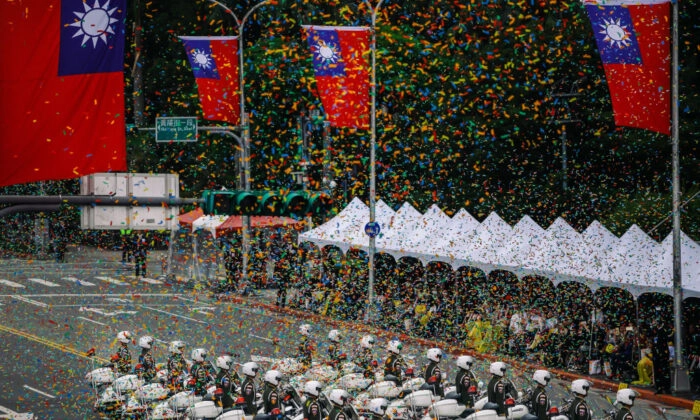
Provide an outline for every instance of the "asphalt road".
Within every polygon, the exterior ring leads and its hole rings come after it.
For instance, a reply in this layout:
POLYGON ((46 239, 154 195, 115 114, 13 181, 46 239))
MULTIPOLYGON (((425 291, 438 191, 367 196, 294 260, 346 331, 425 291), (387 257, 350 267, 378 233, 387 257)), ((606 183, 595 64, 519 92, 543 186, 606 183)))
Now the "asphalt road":
MULTIPOLYGON (((286 357, 294 354, 298 326, 305 321, 294 315, 277 313, 255 305, 255 298, 236 303, 220 301, 205 293, 196 293, 177 284, 169 285, 156 273, 147 279, 133 277, 130 267, 118 262, 118 253, 95 253, 86 251, 68 258, 68 263, 61 264, 50 261, 0 260, 0 418, 30 418, 26 413, 33 413, 35 419, 96 419, 92 411, 93 391, 83 379, 95 362, 84 354, 89 348, 96 348, 96 359, 107 360, 116 350, 115 337, 118 331, 129 330, 137 337, 151 334, 156 340, 154 355, 158 363, 167 359, 167 342, 178 339, 187 342, 187 356, 194 347, 204 347, 209 351, 210 359, 223 352, 233 352, 237 362, 243 363, 254 357, 286 357)), ((692 418, 690 412, 639 401, 634 410, 637 419, 692 418)), ((611 407, 602 394, 596 390, 589 399, 597 416, 611 407)), ((350 328, 345 328, 346 351, 352 355, 362 333, 350 328)), ((322 354, 326 334, 331 327, 326 321, 315 321, 314 330, 322 354)), ((567 396, 566 383, 555 379, 550 395, 556 403, 567 396)), ((406 354, 412 356, 418 366, 423 366, 425 349, 406 343, 406 354)), ((531 372, 515 372, 516 385, 527 386, 531 372)), ((478 376, 486 380, 488 362, 482 362, 477 369, 478 376)), ((453 379, 452 363, 447 362, 448 378, 453 379)), ((380 360, 384 355, 382 343, 375 353, 380 360)), ((132 359, 137 359, 139 348, 131 346, 132 359)))

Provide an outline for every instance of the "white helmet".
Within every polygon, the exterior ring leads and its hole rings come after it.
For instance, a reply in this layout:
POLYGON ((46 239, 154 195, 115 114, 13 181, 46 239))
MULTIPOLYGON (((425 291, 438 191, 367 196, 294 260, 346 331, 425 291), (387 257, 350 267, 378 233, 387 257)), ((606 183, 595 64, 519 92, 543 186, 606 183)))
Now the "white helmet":
POLYGON ((183 350, 185 346, 185 343, 181 341, 173 341, 169 343, 169 352, 173 354, 182 354, 183 350))
POLYGON ((475 360, 472 356, 464 355, 458 357, 456 363, 457 367, 458 367, 465 370, 470 370, 472 366, 475 362, 475 360))
POLYGON ((388 351, 395 354, 400 354, 400 353, 402 349, 402 343, 398 340, 391 340, 388 345, 387 348, 388 351))
POLYGON ((536 370, 533 375, 533 381, 543 386, 547 386, 551 379, 551 373, 546 370, 536 370))
POLYGON ((584 379, 579 379, 572 381, 571 388, 572 392, 581 396, 586 396, 590 388, 591 384, 588 380, 584 379))
POLYGON ((384 416, 389 404, 388 400, 384 398, 375 398, 370 400, 367 407, 370 412, 379 416, 384 416))
POLYGON ((374 337, 370 335, 365 335, 367 336, 362 337, 361 342, 361 344, 360 342, 362 348, 370 349, 374 346, 375 341, 374 337))
POLYGON ((338 343, 341 341, 342 337, 340 331, 336 330, 338 329, 334 329, 330 331, 328 335, 328 339, 332 342, 338 343))
POLYGON ((322 389, 322 384, 318 381, 310 381, 305 383, 304 389, 304 393, 314 396, 318 397, 320 392, 322 389))
POLYGON ((281 375, 283 374, 276 370, 270 370, 265 373, 264 377, 264 381, 271 384, 271 385, 278 386, 281 381, 283 376, 281 375))
POLYGON ((311 331, 311 326, 308 324, 304 324, 299 327, 299 333, 304 336, 309 336, 311 331))
POLYGON ((506 364, 502 362, 492 362, 489 370, 491 374, 502 377, 505 375, 506 369, 506 364))
POLYGON ((117 335, 117 340, 122 343, 127 344, 132 340, 132 334, 128 331, 120 331, 117 335))
POLYGON ((233 358, 229 355, 221 355, 223 356, 219 356, 216 360, 216 366, 221 369, 228 370, 230 369, 233 363, 233 358))
POLYGON ((639 396, 637 392, 629 388, 625 388, 618 391, 616 397, 617 402, 631 407, 634 403, 635 398, 639 396))
POLYGON ((192 351, 191 356, 192 360, 196 361, 197 362, 202 362, 206 359, 207 355, 207 351, 203 348, 197 348, 192 351))
POLYGON ((146 349, 150 349, 154 341, 154 338, 150 336, 144 336, 139 339, 139 346, 142 348, 146 349))
POLYGON ((440 362, 442 358, 443 354, 443 352, 438 348, 432 348, 427 351, 427 358, 432 361, 436 362, 440 362))
POLYGON ((247 376, 251 377, 255 377, 259 369, 259 367, 257 363, 253 362, 248 362, 242 365, 242 373, 247 376))
POLYGON ((335 405, 339 406, 343 406, 349 398, 349 394, 345 390, 341 389, 333 389, 330 393, 328 399, 335 405))

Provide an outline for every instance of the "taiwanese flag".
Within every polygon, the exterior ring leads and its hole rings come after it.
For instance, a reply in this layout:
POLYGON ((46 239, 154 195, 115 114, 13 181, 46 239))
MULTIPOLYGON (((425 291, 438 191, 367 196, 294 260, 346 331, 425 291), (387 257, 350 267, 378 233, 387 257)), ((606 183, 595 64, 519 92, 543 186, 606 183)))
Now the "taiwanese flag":
POLYGON ((47 180, 70 179, 97 172, 126 171, 126 150, 124 108, 124 83, 123 79, 125 0, 2 0, 0 4, 0 31, 2 38, 0 45, 0 131, 0 186, 47 180))
POLYGON ((367 58, 369 50, 369 42, 370 29, 366 27, 340 27, 318 26, 304 26, 307 33, 307 39, 313 55, 313 62, 317 87, 324 109, 331 126, 338 127, 352 127, 364 129, 369 128, 369 67, 367 58))
POLYGON ((238 58, 238 37, 224 36, 215 37, 181 36, 182 40, 197 83, 201 106, 206 120, 222 121, 237 125, 240 121, 239 73, 238 58))
POLYGON ((666 0, 608 0, 596 2, 588 0, 586 7, 604 67, 611 96, 616 125, 642 128, 669 135, 671 120, 670 113, 670 2, 666 0))

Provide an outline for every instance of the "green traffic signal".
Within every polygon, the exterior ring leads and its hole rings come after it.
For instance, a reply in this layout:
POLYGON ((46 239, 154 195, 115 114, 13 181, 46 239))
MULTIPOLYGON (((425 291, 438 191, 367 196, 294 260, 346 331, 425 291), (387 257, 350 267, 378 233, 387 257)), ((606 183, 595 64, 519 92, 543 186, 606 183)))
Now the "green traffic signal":
POLYGON ((293 191, 284 194, 278 191, 224 191, 206 190, 203 194, 203 207, 204 213, 210 215, 234 215, 287 216, 299 219, 305 217, 322 215, 328 212, 332 206, 332 201, 329 195, 321 192, 293 191))

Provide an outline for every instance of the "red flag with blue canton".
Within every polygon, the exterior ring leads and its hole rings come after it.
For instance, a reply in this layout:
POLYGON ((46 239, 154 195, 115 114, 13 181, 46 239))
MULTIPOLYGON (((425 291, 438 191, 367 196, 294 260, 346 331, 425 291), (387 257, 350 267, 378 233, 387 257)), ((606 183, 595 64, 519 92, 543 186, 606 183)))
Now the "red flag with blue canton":
POLYGON ((228 122, 238 126, 240 120, 239 71, 238 58, 238 37, 232 36, 207 37, 203 36, 181 36, 197 84, 200 101, 205 119, 210 120, 228 122))
POLYGON ((0 47, 0 92, 0 128, 2 132, 0 143, 0 186, 47 180, 70 179, 97 172, 126 171, 126 142, 124 112, 124 90, 123 71, 126 0, 36 0, 8 1, 0 1, 0 33, 4 34, 0 47))
POLYGON ((607 0, 596 1, 586 0, 586 6, 603 64, 611 96, 616 125, 642 128, 665 134, 670 134, 671 119, 670 114, 670 0, 607 0))
POLYGON ((369 128, 369 67, 367 57, 369 50, 369 43, 370 27, 303 26, 307 34, 307 40, 312 52, 314 69, 317 88, 323 107, 331 126, 338 127, 351 127, 365 129, 369 128))

